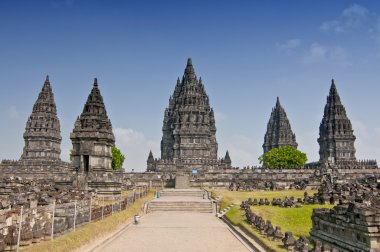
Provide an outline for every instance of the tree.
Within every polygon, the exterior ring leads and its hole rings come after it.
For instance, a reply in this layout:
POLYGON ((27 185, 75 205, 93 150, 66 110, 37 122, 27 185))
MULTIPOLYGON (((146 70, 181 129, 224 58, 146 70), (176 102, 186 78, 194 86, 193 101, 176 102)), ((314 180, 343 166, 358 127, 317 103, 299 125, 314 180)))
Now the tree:
POLYGON ((70 149, 70 151, 69 158, 71 162, 73 159, 73 157, 74 149, 70 149))
POLYGON ((119 149, 114 146, 112 148, 112 169, 115 170, 121 169, 124 161, 125 160, 125 156, 123 155, 119 149))
POLYGON ((269 151, 265 153, 260 157, 259 158, 260 163, 263 163, 265 167, 272 168, 299 168, 304 166, 307 160, 307 158, 306 154, 290 146, 283 146, 278 148, 274 148, 269 151))

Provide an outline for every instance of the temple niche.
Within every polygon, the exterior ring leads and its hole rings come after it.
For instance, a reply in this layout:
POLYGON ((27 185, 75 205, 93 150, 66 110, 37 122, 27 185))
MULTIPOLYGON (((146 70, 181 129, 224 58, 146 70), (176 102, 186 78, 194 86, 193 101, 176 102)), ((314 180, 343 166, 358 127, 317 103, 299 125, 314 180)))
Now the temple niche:
POLYGON ((318 141, 320 148, 319 153, 320 157, 319 161, 323 163, 327 162, 329 163, 352 162, 356 162, 354 142, 356 138, 353 133, 351 122, 347 116, 345 108, 341 102, 334 80, 332 82, 330 90, 324 110, 324 115, 319 128, 319 136, 318 141))
POLYGON ((263 149, 265 153, 274 148, 285 146, 290 146, 296 148, 298 145, 296 141, 296 136, 292 131, 291 126, 284 109, 281 105, 278 96, 277 98, 276 105, 272 110, 270 118, 267 125, 267 130, 264 139, 263 149))
POLYGON ((214 112, 210 105, 210 102, 201 78, 197 78, 192 64, 192 60, 189 58, 181 81, 178 77, 173 95, 169 98, 169 106, 165 110, 162 130, 163 134, 161 145, 161 159, 155 159, 150 151, 147 163, 147 170, 151 171, 168 170, 179 170, 183 169, 188 170, 194 169, 205 170, 231 167, 231 160, 228 153, 226 153, 226 158, 218 159, 217 155, 218 149, 218 144, 216 140, 216 129, 214 112))
POLYGON ((98 87, 97 79, 95 77, 93 87, 84 106, 82 114, 77 119, 73 131, 70 136, 73 146, 72 156, 73 164, 77 169, 79 173, 106 172, 112 172, 112 148, 115 144, 115 139, 112 130, 112 124, 108 117, 101 93, 98 87))
POLYGON ((54 97, 48 75, 33 107, 32 113, 28 119, 23 137, 24 137, 25 144, 21 158, 22 161, 32 160, 36 161, 41 160, 56 161, 60 161, 60 152, 61 154, 60 146, 61 142, 60 123, 57 114, 56 103, 55 105, 54 97))

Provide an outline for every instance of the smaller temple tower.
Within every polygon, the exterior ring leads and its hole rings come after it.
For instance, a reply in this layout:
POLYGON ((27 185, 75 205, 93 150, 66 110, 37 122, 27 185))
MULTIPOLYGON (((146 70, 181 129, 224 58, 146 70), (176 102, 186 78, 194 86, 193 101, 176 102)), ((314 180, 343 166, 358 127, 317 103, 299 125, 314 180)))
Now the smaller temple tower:
POLYGON ((85 105, 82 113, 75 122, 75 126, 70 136, 73 146, 72 156, 74 165, 80 173, 99 172, 112 172, 112 148, 115 144, 115 140, 111 122, 108 117, 101 93, 98 87, 97 79, 95 77, 93 87, 85 105))
POLYGON ((147 171, 155 171, 156 169, 156 163, 154 158, 153 155, 152 151, 150 149, 149 155, 147 161, 147 171))
POLYGON ((326 105, 324 109, 324 115, 319 128, 319 136, 318 141, 320 148, 319 152, 320 156, 320 162, 338 163, 341 161, 356 161, 354 143, 356 138, 353 133, 351 122, 347 116, 345 108, 341 102, 334 80, 332 82, 326 105))
POLYGON ((292 131, 291 126, 284 109, 281 105, 278 96, 277 98, 276 105, 272 110, 271 115, 269 121, 267 125, 267 131, 265 135, 264 140, 263 149, 265 153, 273 148, 277 148, 283 146, 290 146, 296 148, 298 145, 296 141, 296 136, 292 131))
POLYGON ((56 161, 60 161, 60 147, 61 141, 60 126, 60 122, 57 115, 57 111, 52 90, 49 79, 49 76, 46 76, 46 79, 37 99, 33 107, 33 110, 26 124, 25 132, 23 136, 25 141, 25 144, 21 158, 21 160, 37 160, 56 161))
POLYGON ((225 156, 223 160, 223 162, 226 166, 226 168, 231 168, 231 162, 232 164, 231 159, 229 153, 229 152, 227 149, 225 156))

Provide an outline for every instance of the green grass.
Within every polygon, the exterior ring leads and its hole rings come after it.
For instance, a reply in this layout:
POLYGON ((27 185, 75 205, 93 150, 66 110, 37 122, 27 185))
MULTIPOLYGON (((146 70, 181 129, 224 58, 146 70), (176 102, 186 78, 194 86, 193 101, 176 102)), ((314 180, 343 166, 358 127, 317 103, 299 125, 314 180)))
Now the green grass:
POLYGON ((84 245, 89 243, 114 231, 118 228, 125 224, 127 220, 133 217, 137 213, 141 212, 141 207, 144 203, 146 201, 154 197, 154 192, 150 192, 147 197, 138 200, 131 206, 126 210, 114 214, 99 221, 91 223, 79 228, 74 232, 68 233, 56 238, 52 241, 42 241, 41 243, 23 248, 21 248, 21 251, 30 252, 48 252, 52 251, 63 252, 68 252, 79 248, 84 245))
POLYGON ((251 208, 254 213, 259 215, 266 220, 270 220, 273 226, 279 226, 283 232, 290 231, 292 232, 294 236, 298 238, 302 235, 308 237, 310 230, 312 226, 312 222, 311 218, 313 209, 318 208, 332 208, 334 205, 304 205, 299 208, 283 208, 276 206, 252 206, 251 208))
POLYGON ((244 192, 238 191, 220 190, 216 190, 212 192, 212 196, 221 198, 224 201, 232 203, 239 204, 244 200, 246 200, 249 198, 255 199, 254 198, 260 199, 261 198, 265 199, 266 197, 270 201, 274 198, 283 198, 293 196, 297 199, 297 198, 301 198, 303 199, 305 191, 310 195, 312 195, 317 191, 311 190, 306 190, 304 191, 300 190, 292 190, 270 191, 262 191, 256 190, 258 191, 244 192))
MULTIPOLYGON (((226 213, 226 218, 233 224, 244 228, 269 248, 274 251, 287 251, 283 247, 281 242, 276 242, 269 240, 266 236, 259 233, 259 232, 246 222, 244 209, 240 209, 241 201, 246 200, 250 197, 253 199, 268 198, 269 202, 274 198, 282 198, 293 196, 296 198, 303 198, 304 191, 296 190, 272 191, 263 191, 241 192, 222 190, 213 191, 213 197, 219 197, 221 206, 228 205, 232 203, 238 203, 230 211, 226 213)), ((284 234, 287 231, 291 231, 297 239, 301 235, 308 237, 312 224, 311 217, 313 208, 332 208, 334 205, 304 205, 300 208, 283 208, 276 206, 251 206, 252 211, 267 220, 271 220, 273 226, 279 226, 284 234)), ((307 191, 309 195, 313 195, 316 191, 307 191)))

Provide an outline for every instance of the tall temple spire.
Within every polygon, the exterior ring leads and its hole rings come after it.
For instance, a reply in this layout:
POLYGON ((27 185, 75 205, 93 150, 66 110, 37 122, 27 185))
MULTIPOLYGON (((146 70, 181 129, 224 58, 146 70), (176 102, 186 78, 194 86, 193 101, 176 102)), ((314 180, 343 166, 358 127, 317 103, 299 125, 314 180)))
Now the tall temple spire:
POLYGON ((73 162, 77 169, 82 172, 96 171, 112 171, 111 165, 112 157, 111 149, 115 143, 115 139, 113 134, 111 121, 109 120, 103 100, 103 98, 98 87, 97 79, 95 77, 93 87, 84 106, 83 111, 80 116, 76 121, 73 131, 70 136, 73 144, 73 162))
POLYGON ((195 71, 192 64, 192 59, 190 58, 188 58, 186 67, 185 69, 184 78, 189 81, 194 81, 194 78, 196 82, 196 78, 195 71))
POLYGON ((331 86, 326 105, 324 109, 324 115, 319 128, 319 136, 318 141, 320 148, 319 152, 320 156, 320 162, 328 162, 333 163, 341 161, 352 161, 356 160, 354 143, 356 138, 354 135, 351 123, 347 116, 345 108, 342 104, 334 80, 332 80, 331 86))
POLYGON ((280 103, 279 97, 277 97, 276 104, 272 110, 271 115, 269 121, 267 125, 267 130, 264 139, 263 149, 265 153, 273 148, 277 148, 283 146, 291 146, 297 148, 298 144, 297 144, 295 135, 292 131, 291 126, 284 109, 280 103))
POLYGON ((26 124, 26 127, 24 135, 25 145, 21 159, 22 160, 36 159, 49 160, 60 160, 60 146, 61 142, 60 127, 60 123, 57 114, 56 105, 54 99, 54 95, 47 75, 44 84, 33 107, 33 110, 26 124))
POLYGON ((182 81, 177 83, 173 94, 169 100, 169 105, 164 114, 163 129, 163 135, 161 143, 161 160, 177 160, 197 166, 194 162, 203 162, 202 169, 206 166, 205 162, 216 164, 218 160, 217 155, 218 145, 216 139, 216 131, 214 113, 209 103, 209 99, 206 93, 203 85, 201 79, 197 79, 191 58, 188 58, 182 81))

